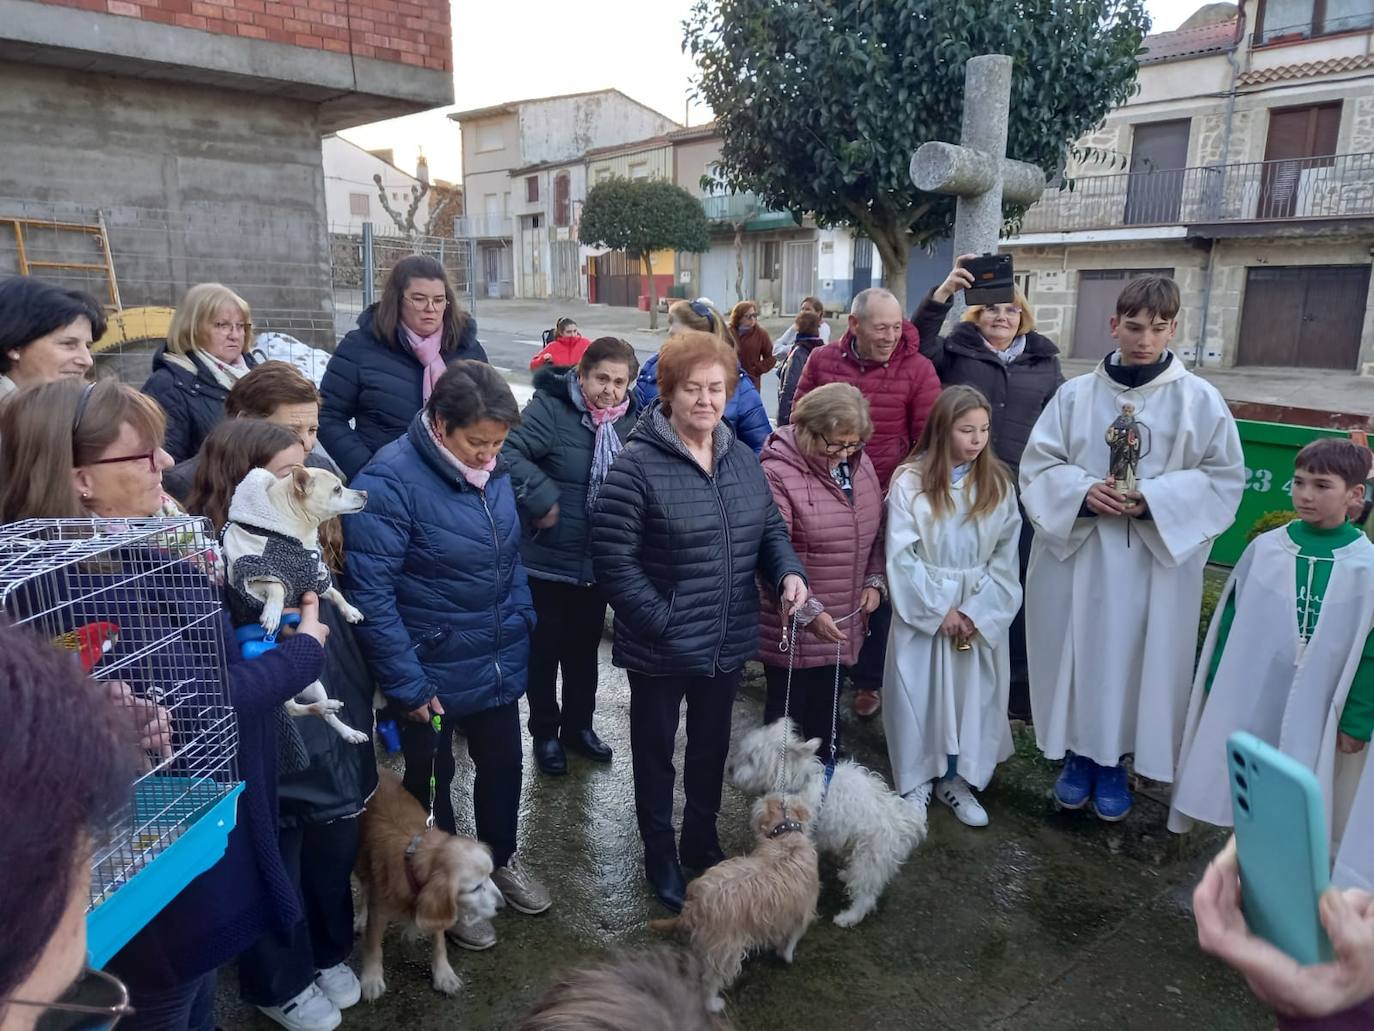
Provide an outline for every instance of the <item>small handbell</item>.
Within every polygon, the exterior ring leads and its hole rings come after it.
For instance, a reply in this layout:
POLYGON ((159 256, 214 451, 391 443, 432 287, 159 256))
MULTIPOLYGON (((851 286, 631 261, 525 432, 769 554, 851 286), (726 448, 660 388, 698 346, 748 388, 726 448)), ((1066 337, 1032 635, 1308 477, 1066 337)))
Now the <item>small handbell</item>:
POLYGON ((972 651, 972 642, 970 638, 965 636, 958 636, 955 640, 955 650, 961 652, 972 651))

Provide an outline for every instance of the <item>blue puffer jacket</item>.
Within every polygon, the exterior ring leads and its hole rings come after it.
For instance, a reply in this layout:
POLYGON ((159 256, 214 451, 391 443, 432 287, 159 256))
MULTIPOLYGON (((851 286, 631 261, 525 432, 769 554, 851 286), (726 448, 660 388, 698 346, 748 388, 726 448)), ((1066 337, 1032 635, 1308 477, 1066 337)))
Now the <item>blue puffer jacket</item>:
POLYGON ((526 571, 520 559, 521 528, 509 473, 500 459, 484 491, 474 489, 438 451, 420 412, 403 437, 384 447, 352 483, 369 494, 365 511, 343 517, 351 601, 366 617, 355 629, 362 649, 382 693, 408 711, 437 696, 448 714, 460 717, 516 701, 526 690, 530 635, 535 619, 526 571))
MULTIPOLYGON (((762 397, 741 365, 737 389, 727 404, 724 417, 740 440, 759 455, 772 429, 762 397)), ((659 397, 656 370, 659 355, 655 354, 647 360, 642 367, 635 386, 635 394, 641 410, 647 410, 650 403, 659 397)))
MULTIPOLYGON (((422 406, 424 369, 409 350, 382 339, 374 332, 373 323, 376 308, 374 304, 359 315, 357 328, 344 336, 330 359, 321 382, 320 441, 350 481, 381 448, 400 437, 422 406)), ((444 356, 447 363, 465 359, 487 362, 487 355, 478 341, 476 322, 468 315, 457 350, 444 356)))

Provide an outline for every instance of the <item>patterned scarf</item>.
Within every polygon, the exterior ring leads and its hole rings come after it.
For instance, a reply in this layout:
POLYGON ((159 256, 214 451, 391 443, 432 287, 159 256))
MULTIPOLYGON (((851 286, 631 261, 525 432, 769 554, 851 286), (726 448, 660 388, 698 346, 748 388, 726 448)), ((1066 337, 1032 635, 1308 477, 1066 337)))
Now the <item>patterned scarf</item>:
POLYGON ((576 375, 568 375, 569 396, 575 408, 582 413, 582 421, 595 435, 592 461, 589 473, 586 509, 589 515, 593 512, 602 482, 622 447, 622 443, 615 429, 615 424, 627 413, 630 403, 628 393, 620 404, 607 408, 598 408, 587 398, 579 380, 576 375))
POLYGON ((207 368, 218 384, 226 389, 231 389, 237 381, 250 371, 242 352, 236 364, 228 364, 203 349, 197 348, 193 351, 207 368))

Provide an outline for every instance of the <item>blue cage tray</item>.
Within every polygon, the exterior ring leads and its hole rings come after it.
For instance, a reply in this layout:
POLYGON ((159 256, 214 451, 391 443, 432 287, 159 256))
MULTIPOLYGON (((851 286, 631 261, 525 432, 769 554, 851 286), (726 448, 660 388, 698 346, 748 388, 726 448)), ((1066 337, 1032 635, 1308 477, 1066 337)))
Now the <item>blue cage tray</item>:
MULTIPOLYGON (((88 960, 94 968, 100 968, 196 877, 214 865, 226 851, 228 836, 236 824, 238 799, 244 786, 240 781, 225 792, 225 784, 206 778, 180 777, 152 777, 137 785, 134 802, 134 838, 129 844, 130 856, 149 847, 139 840, 152 835, 141 831, 155 817, 160 826, 175 825, 173 840, 87 913, 88 960)), ((95 891, 107 886, 93 884, 95 891)))

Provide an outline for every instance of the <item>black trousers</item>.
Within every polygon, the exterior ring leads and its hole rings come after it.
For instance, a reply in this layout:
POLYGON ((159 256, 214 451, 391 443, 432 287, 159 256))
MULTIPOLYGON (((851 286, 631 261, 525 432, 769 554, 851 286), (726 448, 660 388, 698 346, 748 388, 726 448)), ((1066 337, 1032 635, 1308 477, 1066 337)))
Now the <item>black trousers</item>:
POLYGON ((538 623, 532 634, 527 695, 530 711, 528 730, 534 740, 552 739, 562 731, 571 734, 591 729, 598 679, 598 648, 602 638, 607 605, 598 588, 540 579, 531 576, 529 581, 538 623), (562 667, 562 708, 560 713, 556 679, 562 667))
POLYGON ((239 959, 240 994, 245 1001, 260 1006, 278 1006, 290 1000, 310 985, 317 972, 346 961, 353 945, 353 907, 350 878, 359 845, 359 819, 341 819, 329 823, 282 829, 278 838, 286 870, 302 894, 306 917, 286 932, 267 931, 239 959))
POLYGON ((654 676, 632 671, 628 674, 631 689, 630 722, 633 775, 638 826, 647 854, 673 853, 674 837, 672 822, 675 780, 674 750, 683 699, 687 699, 687 736, 684 766, 685 807, 681 835, 682 853, 697 854, 718 846, 716 826, 730 741, 733 706, 742 671, 718 672, 713 676, 654 676))
POLYGON ((134 1013, 117 1021, 121 1031, 214 1031, 216 1026, 214 1016, 216 995, 217 973, 213 971, 173 988, 155 992, 138 992, 131 990, 130 1003, 134 1008, 134 1013))
MULTIPOLYGON (((835 686, 835 666, 792 670, 790 717, 800 728, 804 739, 819 738, 822 743, 816 755, 824 761, 830 759, 830 738, 833 724, 835 731, 835 749, 839 748, 839 723, 834 720, 835 686)), ((766 695, 763 720, 766 725, 782 717, 787 696, 787 668, 765 665, 766 695)))
MULTIPOLYGON (((1008 705, 1008 716, 1015 719, 1029 720, 1031 716, 1025 625, 1024 601, 1009 629, 1010 691, 1008 705)), ((1022 522, 1019 543, 1019 571, 1021 585, 1025 584, 1033 536, 1033 529, 1023 509, 1021 509, 1022 522)))
POLYGON ((869 615, 868 634, 863 643, 856 663, 850 670, 851 681, 856 689, 881 690, 883 681, 886 651, 892 616, 891 605, 885 600, 869 615))
POLYGON ((491 848, 496 867, 504 866, 516 851, 519 806, 522 778, 522 742, 517 701, 457 718, 444 717, 440 734, 435 733, 430 723, 413 722, 403 712, 392 713, 398 724, 405 761, 404 788, 429 809, 431 769, 435 778, 434 816, 437 827, 450 833, 457 833, 451 788, 455 772, 453 733, 455 725, 462 731, 474 764, 473 809, 477 837, 491 848))

